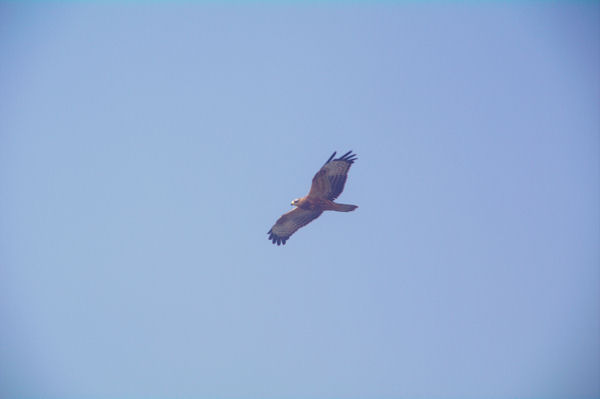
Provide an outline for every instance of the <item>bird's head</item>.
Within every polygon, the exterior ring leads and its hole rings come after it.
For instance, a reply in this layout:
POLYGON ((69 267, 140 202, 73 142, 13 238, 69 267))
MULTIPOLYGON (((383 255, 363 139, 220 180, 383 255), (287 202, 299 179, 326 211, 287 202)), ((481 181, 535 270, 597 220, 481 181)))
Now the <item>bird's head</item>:
POLYGON ((292 206, 298 206, 298 205, 300 201, 300 199, 294 199, 291 203, 292 206))

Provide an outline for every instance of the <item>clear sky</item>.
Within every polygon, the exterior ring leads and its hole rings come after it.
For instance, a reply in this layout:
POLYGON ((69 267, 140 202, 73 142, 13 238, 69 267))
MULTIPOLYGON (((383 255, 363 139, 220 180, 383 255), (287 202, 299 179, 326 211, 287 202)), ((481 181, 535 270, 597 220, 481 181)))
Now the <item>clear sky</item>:
POLYGON ((306 3, 249 2, 241 3, 100 3, 2 3, 0 11, 0 398, 393 398, 600 397, 600 2, 306 3), (284 248, 272 245, 265 234, 294 198, 307 194, 312 176, 333 151, 358 153, 340 202, 360 205, 353 213, 327 213, 292 236, 284 248))

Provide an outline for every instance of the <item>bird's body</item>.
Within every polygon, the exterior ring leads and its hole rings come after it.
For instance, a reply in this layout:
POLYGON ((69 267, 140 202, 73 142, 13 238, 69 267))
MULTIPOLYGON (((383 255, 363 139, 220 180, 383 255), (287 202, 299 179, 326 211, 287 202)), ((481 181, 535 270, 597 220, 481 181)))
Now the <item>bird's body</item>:
POLYGON ((320 210, 325 211, 327 210, 343 212, 352 211, 358 207, 354 205, 339 204, 325 199, 317 198, 312 198, 307 196, 300 199, 293 205, 302 209, 315 211, 316 210, 320 210))
POLYGON ((287 240, 297 230, 320 216, 326 210, 342 212, 348 212, 356 209, 357 205, 339 204, 334 202, 344 189, 348 171, 353 162, 358 158, 350 151, 338 159, 333 159, 336 153, 335 151, 324 165, 314 176, 309 194, 302 198, 293 200, 291 204, 297 208, 282 215, 268 233, 271 240, 278 245, 285 244, 287 240))

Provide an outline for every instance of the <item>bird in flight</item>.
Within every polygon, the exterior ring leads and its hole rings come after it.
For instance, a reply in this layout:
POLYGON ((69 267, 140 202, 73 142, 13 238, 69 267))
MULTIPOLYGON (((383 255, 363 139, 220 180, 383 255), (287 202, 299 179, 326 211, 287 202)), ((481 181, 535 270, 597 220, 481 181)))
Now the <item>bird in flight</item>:
POLYGON ((307 196, 292 201, 291 205, 297 207, 282 215, 268 232, 270 241, 278 245, 285 244, 289 237, 299 229, 320 216, 324 211, 329 210, 341 212, 349 212, 354 210, 359 206, 346 204, 340 204, 333 202, 343 191, 349 169, 356 159, 356 155, 350 151, 335 160, 336 151, 334 152, 313 178, 311 188, 307 196))

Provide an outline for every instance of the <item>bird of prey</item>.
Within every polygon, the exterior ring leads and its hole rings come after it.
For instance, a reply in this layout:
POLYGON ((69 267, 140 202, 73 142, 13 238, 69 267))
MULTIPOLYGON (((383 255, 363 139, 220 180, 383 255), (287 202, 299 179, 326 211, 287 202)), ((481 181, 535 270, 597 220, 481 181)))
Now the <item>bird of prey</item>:
POLYGON ((329 210, 343 212, 349 212, 354 210, 359 206, 344 204, 340 204, 333 202, 343 191, 349 169, 356 159, 356 155, 350 151, 335 160, 336 151, 334 152, 313 178, 311 188, 307 196, 292 201, 291 205, 297 207, 282 215, 268 232, 270 241, 278 245, 285 244, 291 235, 299 229, 320 216, 324 211, 329 210))

